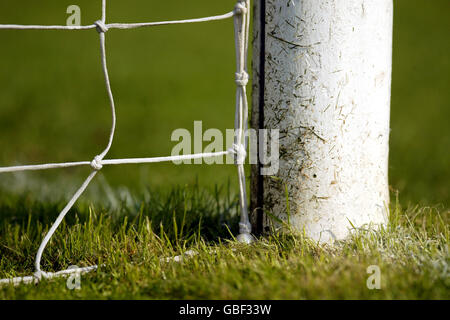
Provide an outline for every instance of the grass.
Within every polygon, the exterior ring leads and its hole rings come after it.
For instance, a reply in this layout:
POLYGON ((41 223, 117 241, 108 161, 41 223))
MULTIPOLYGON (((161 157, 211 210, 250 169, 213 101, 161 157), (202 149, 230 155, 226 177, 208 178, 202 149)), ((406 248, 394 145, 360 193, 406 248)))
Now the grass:
MULTIPOLYGON (((229 231, 235 232, 237 199, 226 194, 228 188, 205 190, 193 186, 184 188, 177 188, 165 195, 150 192, 132 204, 115 211, 82 202, 69 216, 59 229, 44 255, 43 266, 45 270, 57 270, 76 263, 79 267, 94 264, 105 265, 97 271, 81 277, 81 290, 67 290, 65 279, 46 280, 37 285, 7 286, 0 289, 0 299, 269 299, 450 299, 450 285, 448 265, 449 211, 430 207, 402 209, 398 203, 391 210, 390 223, 385 229, 377 231, 356 230, 351 238, 333 245, 320 245, 298 234, 274 232, 272 236, 260 239, 250 246, 236 243, 229 231), (381 273, 381 289, 369 290, 366 285, 368 276, 367 268, 372 265, 380 266, 381 273), (178 262, 167 262, 163 258, 181 254, 188 250, 195 250, 198 254, 178 262)), ((50 204, 32 201, 30 197, 13 197, 4 200, 1 210, 6 217, 0 227, 0 277, 23 275, 33 273, 33 257, 40 240, 63 203, 50 204)))
MULTIPOLYGON (((449 0, 394 0, 395 10, 390 163, 390 184, 400 195, 392 205, 389 226, 378 232, 357 231, 352 238, 332 246, 319 245, 299 235, 275 233, 247 247, 233 241, 237 223, 236 174, 234 166, 177 166, 166 164, 105 168, 90 187, 87 194, 68 215, 46 250, 42 262, 45 270, 57 270, 73 265, 105 264, 99 271, 82 277, 82 290, 67 290, 63 279, 42 282, 38 285, 0 288, 0 299, 133 298, 297 299, 302 298, 449 299, 448 242, 449 222, 450 140, 450 107, 450 67, 448 34, 450 20, 446 18, 449 0), (382 290, 367 290, 367 268, 370 264, 381 267, 382 290), (159 259, 182 253, 190 248, 199 254, 180 263, 167 263, 159 259), (101 189, 110 184, 113 190, 101 189)), ((234 116, 234 58, 232 21, 215 23, 145 30, 112 31, 107 34, 108 65, 118 110, 117 136, 110 157, 131 157, 167 155, 176 142, 170 142, 171 131, 178 128, 192 129, 194 120, 203 120, 203 128, 232 128, 234 116)), ((110 118, 99 61, 98 35, 94 32, 1 31, 0 70, 0 166, 6 165, 91 159, 106 143, 110 118)), ((0 278, 33 273, 33 259, 40 241, 64 203, 64 199, 76 189, 87 169, 75 169, 2 176, 0 180, 0 278)), ((184 0, 158 1, 132 0, 126 2, 110 1, 107 19, 119 22, 144 21, 205 16, 229 11, 235 1, 192 0, 188 6, 184 0)), ((63 24, 66 18, 65 10, 72 0, 29 2, 9 0, 0 2, 0 23, 63 24)), ((100 1, 77 0, 82 12, 82 24, 89 24, 99 18, 100 1)))

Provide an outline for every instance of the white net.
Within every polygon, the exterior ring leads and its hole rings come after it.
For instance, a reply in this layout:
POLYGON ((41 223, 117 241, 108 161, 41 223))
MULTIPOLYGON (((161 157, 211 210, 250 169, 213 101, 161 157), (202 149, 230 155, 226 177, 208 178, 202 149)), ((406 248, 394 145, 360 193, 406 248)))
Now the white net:
POLYGON ((46 246, 65 216, 89 185, 98 172, 106 165, 135 164, 164 162, 229 155, 234 155, 239 177, 239 191, 241 220, 239 225, 240 233, 238 237, 241 241, 250 241, 251 225, 248 218, 244 163, 247 155, 248 137, 245 133, 247 129, 248 117, 248 104, 246 92, 246 86, 248 82, 247 62, 249 38, 250 8, 250 0, 237 0, 234 10, 222 15, 193 19, 142 23, 106 23, 106 0, 102 0, 102 18, 91 25, 79 26, 72 26, 54 25, 50 26, 38 25, 24 25, 0 24, 0 29, 33 30, 81 30, 94 29, 98 32, 100 40, 101 62, 112 115, 112 123, 108 143, 102 152, 94 157, 92 161, 86 161, 55 163, 4 167, 0 167, 0 173, 73 167, 78 166, 90 166, 93 170, 75 193, 60 213, 41 243, 35 258, 35 272, 32 276, 4 279, 0 279, 0 284, 34 283, 43 278, 49 278, 67 275, 73 273, 81 273, 95 270, 98 266, 91 266, 83 268, 62 270, 58 272, 46 272, 41 269, 41 258, 46 246), (105 39, 107 31, 113 29, 128 29, 175 24, 197 23, 228 19, 233 17, 235 28, 236 62, 236 97, 235 136, 234 144, 229 150, 218 152, 162 157, 114 159, 105 159, 113 143, 116 124, 116 110, 113 93, 111 89, 107 65, 105 39))

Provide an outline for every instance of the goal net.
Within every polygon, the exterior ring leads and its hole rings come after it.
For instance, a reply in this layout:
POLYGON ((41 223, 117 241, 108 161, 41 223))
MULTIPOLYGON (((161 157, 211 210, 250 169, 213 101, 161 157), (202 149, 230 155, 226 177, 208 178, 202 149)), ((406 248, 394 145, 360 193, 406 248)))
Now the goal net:
POLYGON ((14 284, 38 282, 41 278, 49 278, 68 275, 74 273, 82 273, 94 270, 99 266, 91 266, 82 268, 62 270, 57 272, 46 272, 41 269, 41 261, 42 255, 49 241, 68 212, 83 193, 97 174, 104 166, 126 164, 138 164, 164 162, 213 157, 228 155, 234 156, 239 178, 240 219, 238 241, 251 242, 251 226, 248 215, 244 163, 247 155, 248 141, 247 129, 248 117, 248 102, 246 92, 246 86, 249 80, 247 62, 249 39, 250 7, 250 0, 237 0, 233 10, 225 14, 193 19, 137 23, 106 23, 106 0, 102 0, 102 10, 101 19, 90 25, 76 26, 52 25, 28 25, 0 24, 0 30, 6 29, 25 30, 96 30, 99 34, 101 58, 101 63, 112 116, 110 133, 107 145, 102 152, 95 156, 89 161, 84 161, 0 167, 0 173, 36 170, 43 170, 81 166, 90 166, 92 171, 62 210, 42 241, 36 255, 35 262, 35 273, 31 276, 4 279, 0 279, 0 284, 14 284), (162 157, 140 158, 108 159, 107 156, 114 139, 116 123, 116 107, 110 81, 107 64, 105 40, 107 32, 112 29, 131 29, 167 25, 208 22, 228 19, 234 18, 236 57, 236 72, 235 76, 236 90, 235 132, 234 143, 230 149, 219 152, 203 153, 162 157))

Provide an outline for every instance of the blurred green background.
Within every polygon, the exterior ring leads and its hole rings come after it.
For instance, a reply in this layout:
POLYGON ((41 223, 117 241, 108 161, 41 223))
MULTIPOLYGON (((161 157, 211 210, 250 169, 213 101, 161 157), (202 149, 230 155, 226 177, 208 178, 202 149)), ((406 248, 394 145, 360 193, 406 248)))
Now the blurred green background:
MULTIPOLYGON (((112 30, 107 33, 107 56, 112 88, 115 96, 118 120, 115 140, 108 158, 141 157, 169 155, 175 143, 170 140, 172 130, 179 128, 193 129, 193 120, 203 120, 203 128, 232 128, 234 119, 234 44, 232 19, 213 23, 126 30, 112 30)), ((80 31, 22 31, 0 30, 0 166, 20 164, 90 160, 105 147, 110 127, 110 112, 100 63, 98 35, 94 30, 80 31)), ((390 184, 394 190, 399 190, 401 203, 442 204, 448 207, 450 171, 450 65, 449 18, 450 0, 395 0, 394 67, 393 73, 390 166, 390 184)), ((162 164, 105 167, 101 175, 112 187, 125 186, 135 192, 149 185, 164 189, 176 185, 190 184, 198 180, 200 185, 210 186, 229 182, 236 190, 237 180, 234 165, 176 165, 162 164)), ((224 13, 232 10, 235 0, 210 0, 130 1, 109 0, 107 13, 109 22, 138 22, 199 17, 224 13)), ((19 1, 1 0, 0 5, 0 23, 31 24, 65 24, 67 7, 72 4, 80 5, 82 24, 91 24, 100 18, 100 0, 19 1)), ((64 194, 71 193, 89 172, 89 167, 33 173, 0 175, 0 186, 21 190, 30 188, 36 191, 56 190, 64 194)))

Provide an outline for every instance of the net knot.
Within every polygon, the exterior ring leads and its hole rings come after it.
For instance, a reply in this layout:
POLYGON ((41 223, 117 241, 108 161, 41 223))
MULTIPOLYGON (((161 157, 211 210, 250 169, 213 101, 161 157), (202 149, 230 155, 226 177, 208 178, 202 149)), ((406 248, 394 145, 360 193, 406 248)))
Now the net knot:
POLYGON ((41 270, 37 270, 39 271, 36 271, 33 275, 36 279, 40 281, 43 278, 48 278, 48 274, 45 272, 41 270))
POLYGON ((235 82, 237 86, 241 86, 242 87, 246 86, 249 80, 249 76, 247 72, 245 71, 243 71, 243 72, 235 74, 235 82))
POLYGON ((98 20, 93 24, 95 24, 97 32, 100 33, 104 33, 108 31, 108 28, 103 21, 99 20, 98 20))
POLYGON ((239 232, 242 234, 250 234, 251 232, 251 225, 248 221, 247 223, 240 222, 239 225, 239 232))
POLYGON ((235 164, 244 164, 247 154, 245 146, 242 144, 233 144, 231 148, 230 147, 229 152, 234 154, 235 164))
POLYGON ((234 10, 235 14, 239 15, 244 14, 247 12, 247 8, 244 1, 246 0, 239 0, 237 4, 236 3, 235 8, 234 10))
POLYGON ((101 162, 102 162, 102 160, 100 156, 96 156, 91 162, 90 164, 93 169, 99 171, 97 170, 101 170, 103 166, 101 162))

